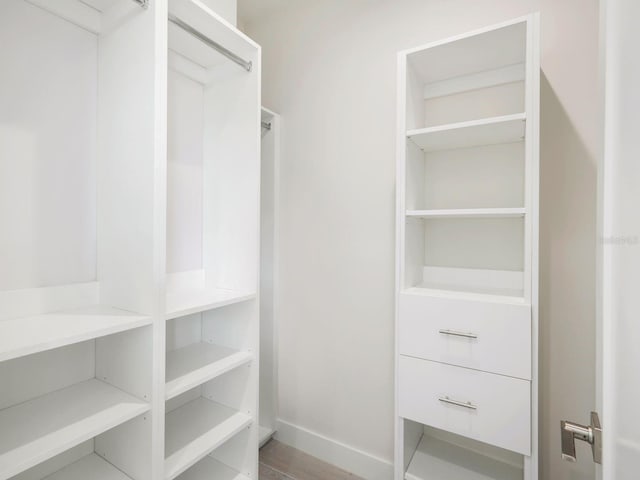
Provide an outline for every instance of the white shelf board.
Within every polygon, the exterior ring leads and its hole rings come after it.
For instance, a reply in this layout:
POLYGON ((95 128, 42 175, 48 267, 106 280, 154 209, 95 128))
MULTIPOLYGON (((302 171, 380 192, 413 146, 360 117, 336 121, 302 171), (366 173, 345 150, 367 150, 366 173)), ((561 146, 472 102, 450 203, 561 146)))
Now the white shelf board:
POLYGON ((170 412, 166 415, 165 457, 165 480, 172 480, 245 428, 251 425, 253 421, 252 417, 246 414, 201 397, 170 412))
POLYGON ((131 480, 131 478, 99 456, 94 453, 88 455, 73 463, 44 478, 43 480, 131 480))
POLYGON ((166 297, 166 310, 165 319, 167 320, 226 306, 256 298, 256 293, 239 292, 230 290, 218 289, 211 288, 209 289, 196 289, 192 290, 184 289, 172 292, 168 291, 166 297))
POLYGON ((524 140, 526 115, 523 113, 515 114, 425 128, 407 131, 407 137, 425 152, 457 149, 478 146, 519 142, 524 140))
POLYGON ((0 320, 0 362, 23 356, 113 334, 151 324, 151 317, 102 306, 93 307, 4 320, 0 320))
POLYGON ((475 208, 473 209, 448 209, 426 210, 406 210, 406 216, 426 219, 433 218, 519 218, 524 216, 526 212, 524 208, 475 208))
POLYGON ((522 480, 524 475, 523 469, 444 441, 424 435, 421 440, 415 452, 405 475, 405 480, 449 480, 453 479, 476 480, 522 480))
MULTIPOLYGON (((169 13, 223 47, 244 59, 250 61, 250 56, 258 51, 258 45, 243 33, 212 10, 201 0, 170 0, 169 5, 169 13)), ((231 61, 212 48, 175 25, 169 23, 169 49, 207 70, 211 69, 221 64, 231 63, 231 61)))
POLYGON ((272 429, 264 426, 260 426, 259 429, 259 446, 261 447, 267 443, 275 434, 275 431, 272 429))
POLYGON ((516 63, 516 64, 446 79, 437 82, 426 84, 424 88, 424 98, 428 99, 451 95, 478 89, 484 88, 516 82, 524 81, 526 76, 526 67, 525 63, 516 63))
POLYGON ((448 298, 464 300, 468 300, 483 301, 495 303, 520 304, 524 304, 523 290, 492 288, 481 289, 481 288, 456 287, 455 285, 441 285, 433 283, 423 283, 419 285, 403 289, 400 293, 405 293, 413 295, 419 295, 443 298, 448 298))
POLYGON ((174 397, 251 361, 253 357, 249 351, 240 351, 209 343, 202 342, 167 352, 165 398, 169 399, 174 397))
POLYGON ((249 480, 249 478, 224 464, 210 457, 206 457, 177 478, 181 480, 249 480))
POLYGON ((91 379, 0 411, 0 479, 5 480, 35 465, 148 411, 150 405, 102 381, 91 379))

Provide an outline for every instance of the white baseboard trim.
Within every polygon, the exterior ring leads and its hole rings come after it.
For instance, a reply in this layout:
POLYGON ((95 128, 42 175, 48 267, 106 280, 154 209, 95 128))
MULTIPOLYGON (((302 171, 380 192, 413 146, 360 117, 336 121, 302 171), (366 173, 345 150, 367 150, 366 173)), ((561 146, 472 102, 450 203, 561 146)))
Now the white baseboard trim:
POLYGON ((277 418, 277 431, 275 436, 277 440, 349 472, 366 480, 393 480, 393 467, 391 462, 380 458, 335 440, 326 437, 320 434, 284 421, 277 418))

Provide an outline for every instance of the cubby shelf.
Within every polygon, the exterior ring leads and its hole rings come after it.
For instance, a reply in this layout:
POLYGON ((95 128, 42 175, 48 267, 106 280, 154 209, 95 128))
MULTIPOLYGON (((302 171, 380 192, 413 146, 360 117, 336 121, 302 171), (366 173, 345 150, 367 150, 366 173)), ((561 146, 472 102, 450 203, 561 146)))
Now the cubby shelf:
MULTIPOLYGON (((212 39, 224 48, 241 56, 246 52, 248 43, 256 47, 256 44, 239 30, 224 19, 199 0, 172 0, 169 4, 169 16, 176 19, 212 39)), ((169 57, 171 68, 203 84, 208 84, 215 76, 215 67, 228 64, 228 60, 220 53, 204 44, 200 40, 176 25, 170 21, 169 26, 169 57)))
POLYGON ((515 114, 456 123, 407 131, 407 137, 425 152, 458 149, 478 146, 519 142, 523 140, 525 135, 525 121, 527 116, 523 113, 515 114))
POLYGON ((96 454, 94 453, 88 455, 73 463, 44 478, 43 480, 85 480, 89 479, 94 480, 132 480, 126 475, 115 467, 96 454))
POLYGON ((88 440, 149 410, 150 405, 102 381, 91 379, 0 411, 0 479, 5 480, 84 441, 88 440))
POLYGON ((458 288, 451 285, 441 285, 430 283, 424 283, 418 286, 407 288, 400 291, 402 293, 435 297, 440 297, 453 298, 463 300, 476 300, 496 303, 521 304, 525 303, 522 290, 493 288, 469 290, 467 286, 458 288))
POLYGON ((413 456, 405 475, 405 480, 446 480, 453 479, 476 480, 521 480, 523 476, 523 469, 444 441, 424 435, 421 440, 413 456))
POLYGON ((221 480, 250 480, 246 476, 210 457, 205 457, 199 462, 183 474, 179 476, 179 480, 208 480, 212 479, 221 480))
POLYGON ((254 358, 249 351, 240 351, 209 343, 201 342, 167 352, 166 380, 165 396, 167 400, 174 397, 240 366, 248 363, 254 358))
POLYGON ((165 480, 172 480, 245 428, 253 423, 252 417, 248 414, 243 413, 204 398, 200 397, 168 413, 166 418, 165 465, 165 480))
POLYGON ((406 210, 406 216, 425 219, 434 218, 516 218, 523 217, 526 212, 524 208, 475 208, 473 209, 448 209, 426 210, 406 210))
POLYGON ((172 292, 168 292, 166 298, 166 310, 165 319, 168 320, 184 316, 238 303, 256 298, 256 293, 240 292, 230 290, 218 289, 202 289, 200 290, 183 290, 172 292))
POLYGON ((0 361, 7 360, 113 334, 151 324, 151 317, 102 306, 92 307, 11 319, 0 321, 0 361))

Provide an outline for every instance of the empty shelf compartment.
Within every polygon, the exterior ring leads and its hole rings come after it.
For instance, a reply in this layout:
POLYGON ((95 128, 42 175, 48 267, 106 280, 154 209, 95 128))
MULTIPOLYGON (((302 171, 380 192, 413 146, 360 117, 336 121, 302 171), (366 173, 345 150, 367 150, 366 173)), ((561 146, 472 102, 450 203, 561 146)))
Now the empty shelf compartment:
POLYGON ((174 397, 251 361, 253 357, 248 351, 240 351, 226 347, 204 342, 201 342, 167 352, 166 379, 165 398, 169 399, 174 397))
POLYGON ((77 445, 150 410, 149 404, 99 380, 91 379, 0 411, 0 479, 5 480, 76 445, 77 445))
POLYGON ((7 360, 117 333, 151 324, 151 317, 103 306, 93 307, 4 320, 0 321, 0 361, 7 360))
POLYGON ((523 467, 518 467, 441 440, 424 435, 421 440, 413 456, 405 475, 405 480, 449 480, 453 479, 476 480, 523 480, 523 467))
POLYGON ((172 480, 245 428, 251 425, 253 420, 249 415, 201 397, 200 397, 168 413, 166 417, 165 466, 165 480, 172 480))

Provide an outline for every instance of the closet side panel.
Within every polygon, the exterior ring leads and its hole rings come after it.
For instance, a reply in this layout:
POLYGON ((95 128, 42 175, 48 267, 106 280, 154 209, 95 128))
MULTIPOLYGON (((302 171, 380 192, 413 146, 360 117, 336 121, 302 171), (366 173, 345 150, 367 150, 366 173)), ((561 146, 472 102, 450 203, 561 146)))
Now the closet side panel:
POLYGON ((160 277, 158 268, 163 257, 160 250, 165 238, 155 235, 161 225, 164 233, 164 204, 165 200, 166 132, 162 127, 166 122, 166 61, 156 54, 167 39, 160 39, 160 20, 155 21, 161 2, 152 2, 149 10, 137 9, 128 20, 112 30, 102 34, 99 41, 98 140, 98 277, 101 288, 101 301, 117 307, 143 313, 153 313, 157 306, 156 287, 160 277), (161 91, 165 100, 159 100, 161 91))

